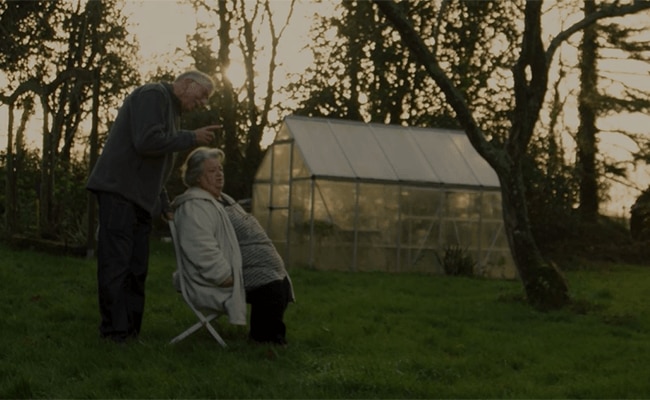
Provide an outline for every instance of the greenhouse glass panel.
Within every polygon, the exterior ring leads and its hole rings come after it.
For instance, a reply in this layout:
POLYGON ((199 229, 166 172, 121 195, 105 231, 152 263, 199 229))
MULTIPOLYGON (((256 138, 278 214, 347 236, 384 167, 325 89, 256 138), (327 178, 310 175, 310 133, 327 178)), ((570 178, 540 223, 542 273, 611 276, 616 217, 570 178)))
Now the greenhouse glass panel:
POLYGON ((402 220, 400 237, 402 246, 407 248, 422 249, 426 248, 435 249, 439 247, 440 239, 440 232, 441 224, 439 218, 430 218, 422 216, 423 217, 412 217, 402 220))
POLYGON ((355 126, 347 126, 343 129, 332 132, 351 166, 355 176, 367 179, 372 179, 396 181, 397 177, 392 167, 385 156, 384 152, 374 138, 373 132, 364 125, 359 125, 355 126))
POLYGON ((356 224, 357 228, 357 238, 360 243, 364 243, 376 246, 383 245, 389 245, 394 246, 397 242, 397 229, 398 201, 399 187, 382 184, 362 183, 359 186, 358 215, 356 224))
MULTIPOLYGON (((464 157, 465 161, 473 173, 479 183, 480 181, 482 186, 500 187, 498 177, 495 172, 483 157, 464 157)), ((460 154, 473 154, 475 150, 466 135, 453 134, 448 136, 452 140, 459 150, 460 154)))
MULTIPOLYGON (((259 166, 255 176, 255 182, 264 181, 270 181, 272 172, 272 156, 268 156, 263 158, 263 159, 259 166)), ((268 154, 271 155, 271 152, 268 154)))
POLYGON ((349 162, 332 133, 328 123, 315 124, 304 131, 300 129, 301 121, 295 121, 299 123, 294 128, 293 133, 295 137, 295 143, 299 149, 304 161, 311 171, 313 175, 354 178, 355 176, 349 162))
POLYGON ((332 224, 334 231, 348 234, 354 231, 356 212, 356 183, 345 182, 318 180, 316 182, 314 208, 314 220, 332 224))
POLYGON ((399 181, 422 182, 442 182, 436 175, 434 170, 423 153, 421 149, 408 131, 401 130, 396 131, 394 127, 374 124, 370 127, 379 141, 378 142, 389 162, 396 174, 399 181))
POLYGON ((414 270, 422 270, 425 258, 429 262, 438 248, 440 241, 440 217, 443 192, 439 189, 416 187, 409 187, 401 189, 400 210, 400 247, 402 251, 400 257, 401 264, 414 270))
POLYGON ((365 246, 361 245, 357 250, 356 258, 357 256, 356 271, 374 271, 395 272, 399 271, 399 268, 397 260, 397 250, 393 247, 379 247, 365 246))
POLYGON ((435 189, 415 187, 402 188, 400 201, 401 207, 400 211, 403 216, 420 216, 433 217, 438 216, 441 211, 440 206, 441 208, 442 191, 439 189, 435 189))
POLYGON ((443 215, 448 218, 476 219, 480 218, 481 204, 480 192, 445 192, 445 211, 443 215))
POLYGON ((505 234, 505 230, 502 222, 483 221, 481 225, 481 241, 483 249, 491 249, 502 250, 509 249, 507 238, 505 234))
POLYGON ((477 222, 456 219, 452 220, 443 220, 441 228, 442 232, 442 243, 444 247, 451 246, 459 246, 463 248, 470 249, 478 248, 479 234, 479 225, 477 222))
POLYGON ((423 249, 420 251, 415 251, 412 249, 402 249, 400 252, 400 258, 401 262, 400 267, 400 271, 407 272, 419 272, 435 274, 444 274, 443 268, 438 259, 437 250, 435 249, 423 249))
POLYGON ((315 268, 321 268, 324 266, 317 266, 314 261, 311 257, 311 249, 308 243, 302 243, 294 241, 292 237, 288 249, 288 258, 292 266, 315 268))
POLYGON ((257 183, 253 185, 253 197, 254 201, 252 203, 252 214, 255 215, 262 225, 265 226, 269 218, 269 210, 270 188, 270 184, 261 183, 257 183))
POLYGON ((272 147, 273 155, 272 159, 273 161, 272 170, 273 176, 272 178, 274 183, 288 183, 290 179, 290 158, 292 145, 289 143, 283 143, 281 144, 277 144, 272 147))
POLYGON ((304 158, 300 152, 298 146, 293 146, 292 171, 292 176, 294 179, 301 178, 308 178, 312 176, 312 172, 304 162, 304 158))
POLYGON ((286 248, 287 232, 288 210, 273 210, 270 214, 270 223, 267 228, 267 234, 273 239, 274 243, 282 245, 278 250, 286 248))
POLYGON ((290 186, 287 184, 277 184, 277 183, 272 186, 272 191, 271 202, 270 207, 274 208, 284 208, 288 207, 289 195, 289 190, 290 186))
POLYGON ((430 165, 432 165, 437 177, 443 182, 447 184, 451 184, 471 186, 475 186, 479 184, 474 174, 468 167, 465 160, 465 155, 460 152, 454 142, 449 138, 450 134, 429 133, 418 131, 414 133, 414 137, 420 148, 425 149, 424 153, 430 165))
POLYGON ((502 221, 503 217, 502 210, 502 201, 500 192, 484 192, 483 196, 481 212, 482 218, 492 220, 492 219, 502 221))
POLYGON ((353 262, 354 254, 354 247, 349 243, 340 243, 335 245, 328 242, 323 242, 315 245, 311 263, 312 266, 317 269, 328 270, 349 271, 354 270, 353 262))
POLYGON ((311 223, 311 194, 312 180, 299 180, 293 182, 291 197, 291 226, 294 231, 303 234, 309 235, 311 223))

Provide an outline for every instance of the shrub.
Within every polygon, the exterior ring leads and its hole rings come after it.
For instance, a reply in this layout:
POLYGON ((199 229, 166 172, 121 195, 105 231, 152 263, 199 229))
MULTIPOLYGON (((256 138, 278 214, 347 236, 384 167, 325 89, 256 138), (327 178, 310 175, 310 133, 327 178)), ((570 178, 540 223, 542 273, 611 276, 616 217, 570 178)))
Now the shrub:
POLYGON ((458 276, 472 276, 474 271, 474 266, 477 264, 467 250, 462 248, 458 245, 447 245, 444 250, 444 255, 441 257, 439 253, 436 252, 436 257, 447 275, 458 276))

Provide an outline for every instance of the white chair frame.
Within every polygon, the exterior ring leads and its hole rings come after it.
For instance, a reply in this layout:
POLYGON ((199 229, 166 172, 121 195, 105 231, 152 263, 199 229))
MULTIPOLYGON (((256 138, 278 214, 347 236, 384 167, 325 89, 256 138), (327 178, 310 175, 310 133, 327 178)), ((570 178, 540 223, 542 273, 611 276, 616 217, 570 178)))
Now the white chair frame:
POLYGON ((168 222, 175 253, 178 271, 181 275, 179 277, 181 293, 184 300, 199 320, 199 321, 183 332, 172 339, 169 344, 173 344, 179 342, 198 330, 202 327, 206 328, 214 339, 224 348, 228 346, 213 326, 210 323, 221 314, 215 312, 208 315, 205 315, 192 304, 189 298, 183 276, 182 250, 179 243, 175 224, 172 219, 168 222))

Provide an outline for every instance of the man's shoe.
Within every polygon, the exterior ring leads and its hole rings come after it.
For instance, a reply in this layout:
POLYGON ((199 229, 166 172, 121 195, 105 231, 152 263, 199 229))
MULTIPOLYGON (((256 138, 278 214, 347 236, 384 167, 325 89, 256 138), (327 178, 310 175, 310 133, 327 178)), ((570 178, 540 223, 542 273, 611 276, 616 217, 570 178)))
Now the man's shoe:
POLYGON ((103 339, 103 340, 117 344, 121 344, 122 345, 127 343, 128 336, 124 335, 117 334, 109 335, 105 335, 103 334, 99 337, 103 339))

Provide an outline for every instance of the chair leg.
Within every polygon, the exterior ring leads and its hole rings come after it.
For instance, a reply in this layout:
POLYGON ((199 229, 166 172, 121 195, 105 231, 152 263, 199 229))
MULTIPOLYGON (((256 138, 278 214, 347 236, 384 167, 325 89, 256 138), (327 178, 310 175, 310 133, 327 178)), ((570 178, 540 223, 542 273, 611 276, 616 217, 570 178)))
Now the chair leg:
POLYGON ((212 326, 208 321, 205 326, 211 334, 216 341, 224 348, 228 347, 227 346, 225 342, 212 326))
POLYGON ((192 326, 185 331, 180 334, 172 339, 169 344, 173 344, 178 342, 195 332, 203 326, 203 322, 198 322, 192 326))
POLYGON ((196 323, 189 328, 188 329, 172 339, 169 344, 177 343, 198 330, 203 326, 205 326, 211 335, 224 349, 228 346, 225 342, 210 323, 210 322, 218 317, 218 314, 212 314, 206 317, 199 316, 200 321, 196 323))

